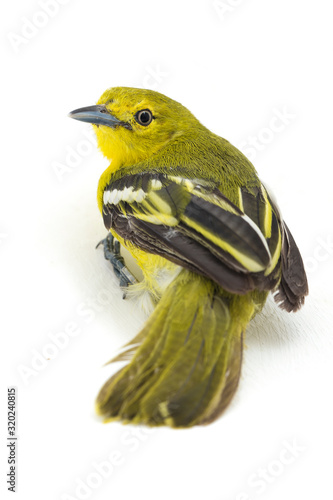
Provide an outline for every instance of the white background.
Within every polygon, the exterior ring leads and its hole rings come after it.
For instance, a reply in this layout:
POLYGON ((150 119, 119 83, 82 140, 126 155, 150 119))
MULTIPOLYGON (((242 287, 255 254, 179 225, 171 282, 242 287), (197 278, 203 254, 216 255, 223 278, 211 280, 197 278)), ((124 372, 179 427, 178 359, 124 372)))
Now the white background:
POLYGON ((17 499, 167 499, 256 500, 332 498, 332 303, 332 132, 332 8, 330 0, 220 0, 171 0, 164 2, 141 0, 59 1, 48 15, 40 0, 2 2, 1 73, 1 184, 0 239, 2 343, 1 352, 1 488, 11 498, 5 483, 8 469, 6 443, 6 386, 18 387, 18 468, 17 499), (118 366, 101 367, 140 329, 145 317, 130 301, 123 301, 114 274, 95 245, 106 234, 96 203, 96 185, 108 162, 97 151, 87 125, 67 119, 70 110, 93 104, 107 87, 122 86, 153 88, 183 103, 208 127, 231 141, 251 157, 262 179, 272 188, 303 255, 308 271, 310 295, 303 310, 294 315, 281 312, 270 300, 261 316, 249 326, 240 387, 228 411, 214 425, 186 430, 147 430, 114 423, 103 426, 94 414, 94 399, 101 385, 118 366), (67 345, 57 349, 51 336, 72 328, 77 336, 59 335, 67 345), (104 461, 104 476, 95 471, 104 461))

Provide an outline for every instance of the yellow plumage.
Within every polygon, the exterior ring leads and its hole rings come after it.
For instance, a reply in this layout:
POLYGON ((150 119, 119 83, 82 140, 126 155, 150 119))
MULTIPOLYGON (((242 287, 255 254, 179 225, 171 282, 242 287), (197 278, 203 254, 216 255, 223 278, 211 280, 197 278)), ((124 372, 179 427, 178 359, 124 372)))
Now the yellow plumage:
MULTIPOLYGON (((307 282, 301 257, 292 236, 277 207, 260 181, 252 164, 229 142, 209 131, 182 105, 154 91, 119 87, 107 90, 95 106, 79 109, 71 113, 71 117, 94 124, 99 148, 111 163, 99 180, 98 203, 106 227, 118 241, 127 248, 143 271, 144 281, 131 287, 149 293, 155 308, 143 329, 115 360, 128 359, 129 363, 105 384, 97 399, 97 411, 107 419, 140 424, 185 427, 207 423, 215 419, 228 405, 236 389, 240 374, 244 333, 248 323, 263 306, 269 291, 273 292, 279 305, 289 311, 296 311, 303 304, 307 289, 307 282)), ((130 284, 131 278, 119 259, 112 238, 105 239, 105 254, 122 280, 130 284)))

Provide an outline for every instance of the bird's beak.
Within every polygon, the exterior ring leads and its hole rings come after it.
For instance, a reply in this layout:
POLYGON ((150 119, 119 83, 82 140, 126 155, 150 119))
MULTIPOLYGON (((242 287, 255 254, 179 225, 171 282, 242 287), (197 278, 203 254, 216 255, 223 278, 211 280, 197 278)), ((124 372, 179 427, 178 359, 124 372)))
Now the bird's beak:
POLYGON ((119 120, 111 114, 108 110, 105 105, 94 105, 77 109, 70 112, 68 116, 71 118, 85 122, 97 125, 104 125, 113 128, 120 126, 130 129, 132 129, 130 124, 119 120))

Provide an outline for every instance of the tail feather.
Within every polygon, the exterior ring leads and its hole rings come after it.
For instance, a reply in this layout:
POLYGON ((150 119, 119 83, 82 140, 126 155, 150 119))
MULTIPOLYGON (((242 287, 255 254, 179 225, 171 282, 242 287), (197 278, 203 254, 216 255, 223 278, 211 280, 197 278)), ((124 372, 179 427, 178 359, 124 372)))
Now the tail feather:
POLYGON ((114 359, 126 359, 126 353, 134 354, 129 364, 108 380, 102 389, 97 399, 97 411, 108 420, 121 420, 128 423, 146 424, 151 426, 166 425, 173 427, 186 427, 207 423, 215 419, 228 405, 238 385, 242 359, 243 333, 255 310, 255 306, 250 294, 238 296, 225 293, 210 281, 184 270, 169 286, 143 329, 132 343, 142 342, 135 348, 131 342, 126 352, 114 359))
MULTIPOLYGON (((205 414, 200 422, 201 425, 210 423, 220 416, 230 403, 239 383, 243 352, 243 331, 239 337, 231 339, 231 343, 229 350, 228 368, 224 374, 217 374, 217 377, 220 377, 220 388, 216 392, 214 397, 208 410, 205 414)), ((223 358, 218 365, 224 367, 223 358)), ((224 353, 220 356, 223 357, 224 353)))

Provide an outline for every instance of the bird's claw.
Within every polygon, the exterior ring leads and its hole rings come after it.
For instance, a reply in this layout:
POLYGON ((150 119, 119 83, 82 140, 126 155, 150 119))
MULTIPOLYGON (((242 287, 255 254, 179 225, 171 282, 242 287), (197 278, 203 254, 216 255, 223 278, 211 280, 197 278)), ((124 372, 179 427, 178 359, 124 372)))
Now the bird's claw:
MULTIPOLYGON (((102 243, 104 250, 104 258, 110 262, 119 281, 121 288, 128 288, 128 286, 137 283, 136 279, 128 269, 125 264, 124 258, 120 255, 120 245, 119 241, 115 239, 111 233, 109 233, 106 238, 105 238, 98 243, 96 247, 97 249, 102 243)), ((124 291, 123 296, 124 300, 126 297, 126 291, 124 291)))

